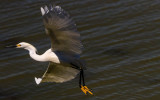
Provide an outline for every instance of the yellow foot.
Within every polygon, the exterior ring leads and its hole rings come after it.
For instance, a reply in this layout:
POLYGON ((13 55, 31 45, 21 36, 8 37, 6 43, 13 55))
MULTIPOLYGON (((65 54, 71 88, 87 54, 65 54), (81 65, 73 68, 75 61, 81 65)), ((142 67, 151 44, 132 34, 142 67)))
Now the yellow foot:
POLYGON ((81 84, 81 89, 86 95, 87 93, 87 92, 91 94, 92 95, 94 94, 92 93, 90 88, 89 90, 87 86, 82 86, 81 84))

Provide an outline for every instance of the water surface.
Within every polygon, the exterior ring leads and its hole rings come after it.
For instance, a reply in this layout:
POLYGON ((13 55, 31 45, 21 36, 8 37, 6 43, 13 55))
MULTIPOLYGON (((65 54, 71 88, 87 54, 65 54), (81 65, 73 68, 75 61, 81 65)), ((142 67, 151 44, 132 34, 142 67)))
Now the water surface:
POLYGON ((27 51, 20 49, 12 49, 4 48, 5 45, 14 44, 23 41, 33 44, 38 50, 39 54, 41 54, 50 47, 50 42, 45 33, 40 10, 40 7, 51 2, 48 0, 5 0, 0 2, 0 64, 0 100, 73 100, 144 100, 160 100, 160 25, 160 1, 156 0, 81 0, 60 0, 54 1, 56 4, 61 6, 67 11, 68 11, 75 21, 81 36, 84 47, 81 57, 86 60, 88 66, 85 75, 86 83, 88 87, 93 89, 94 96, 85 96, 78 87, 78 77, 71 81, 62 84, 50 83, 42 83, 38 87, 34 81, 34 76, 38 77, 42 76, 47 67, 48 63, 36 62, 30 58, 27 51))

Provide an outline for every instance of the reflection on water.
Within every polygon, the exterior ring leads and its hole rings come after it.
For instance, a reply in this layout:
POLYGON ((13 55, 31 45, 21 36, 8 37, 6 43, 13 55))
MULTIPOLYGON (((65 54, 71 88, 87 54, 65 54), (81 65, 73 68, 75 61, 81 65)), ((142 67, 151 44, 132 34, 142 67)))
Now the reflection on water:
POLYGON ((52 83, 44 83, 38 86, 34 83, 34 76, 41 76, 47 68, 48 63, 42 63, 34 61, 29 57, 28 52, 20 49, 12 49, 4 48, 6 45, 15 44, 21 41, 29 42, 35 46, 40 54, 42 53, 50 47, 50 42, 45 33, 42 19, 40 11, 40 6, 49 3, 49 0, 20 0, 22 1, 14 0, 6 0, 0 3, 0 25, 0 39, 1 37, 0 46, 0 60, 1 64, 0 71, 0 100, 45 100, 43 99, 52 100, 54 99, 59 100, 66 100, 66 98, 72 100, 138 100, 158 100, 160 93, 160 73, 160 62, 159 64, 160 56, 160 33, 160 16, 159 12, 160 6, 160 1, 152 0, 141 0, 137 1, 133 0, 87 0, 83 1, 71 0, 64 0, 54 1, 56 4, 61 6, 71 14, 77 25, 82 37, 82 41, 85 47, 82 54, 82 58, 86 60, 88 66, 85 72, 85 78, 89 87, 93 89, 95 96, 85 96, 78 87, 78 77, 72 81, 60 84, 52 83))

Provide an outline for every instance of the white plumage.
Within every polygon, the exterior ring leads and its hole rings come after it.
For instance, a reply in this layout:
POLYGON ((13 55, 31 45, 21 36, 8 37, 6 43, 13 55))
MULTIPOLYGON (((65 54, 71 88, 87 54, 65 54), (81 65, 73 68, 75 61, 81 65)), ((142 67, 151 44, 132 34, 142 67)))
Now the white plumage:
POLYGON ((40 82, 42 81, 42 78, 36 78, 35 76, 35 81, 37 85, 41 83, 40 82))
POLYGON ((45 13, 44 9, 41 7, 41 11, 42 15, 42 17, 45 13))

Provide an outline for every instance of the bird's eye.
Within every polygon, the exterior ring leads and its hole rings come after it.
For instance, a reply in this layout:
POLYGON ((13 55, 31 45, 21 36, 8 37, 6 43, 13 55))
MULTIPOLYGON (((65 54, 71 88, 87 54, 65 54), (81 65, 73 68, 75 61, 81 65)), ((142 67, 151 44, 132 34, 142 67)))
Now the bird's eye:
POLYGON ((19 44, 17 44, 17 47, 21 47, 21 45, 19 44))

